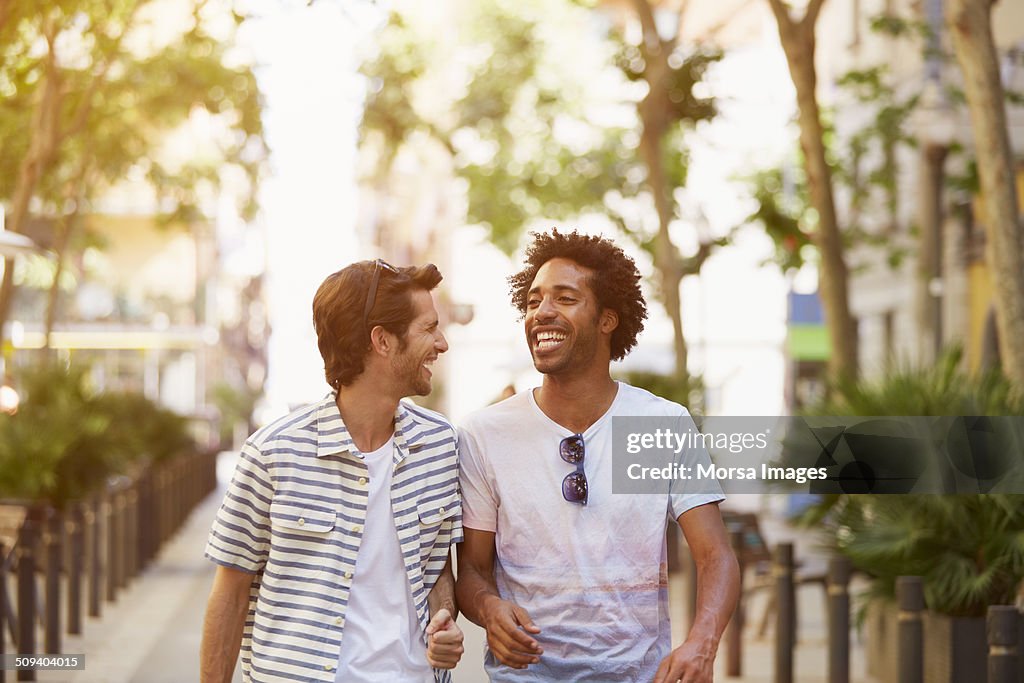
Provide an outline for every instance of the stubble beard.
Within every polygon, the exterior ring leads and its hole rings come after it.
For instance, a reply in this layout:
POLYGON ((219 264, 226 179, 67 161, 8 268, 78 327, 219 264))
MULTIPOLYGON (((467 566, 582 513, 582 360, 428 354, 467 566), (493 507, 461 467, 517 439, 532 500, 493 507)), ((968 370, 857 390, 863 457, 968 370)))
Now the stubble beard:
POLYGON ((557 359, 539 359, 531 346, 531 354, 533 358, 535 369, 543 375, 557 375, 576 369, 587 367, 594 356, 597 348, 597 330, 588 330, 584 332, 578 332, 572 337, 571 346, 563 351, 561 358, 557 359), (542 367, 541 363, 553 363, 547 367, 542 367))
POLYGON ((395 375, 403 385, 403 396, 427 396, 432 392, 432 386, 430 380, 422 377, 423 368, 421 359, 414 358, 411 353, 405 352, 399 355, 394 362, 395 375))

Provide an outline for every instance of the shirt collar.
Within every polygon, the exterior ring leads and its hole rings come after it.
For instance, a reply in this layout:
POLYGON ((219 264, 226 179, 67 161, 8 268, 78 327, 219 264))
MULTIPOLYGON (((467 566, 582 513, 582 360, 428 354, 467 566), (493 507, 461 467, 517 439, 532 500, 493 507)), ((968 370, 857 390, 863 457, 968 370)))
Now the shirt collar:
MULTIPOLYGON (((348 453, 357 454, 358 452, 336 404, 336 392, 330 392, 317 406, 317 458, 348 453)), ((420 441, 423 430, 417 429, 418 421, 413 412, 408 409, 404 403, 399 402, 394 417, 394 441, 396 448, 395 461, 403 459, 410 451, 414 451, 421 447, 420 441)))

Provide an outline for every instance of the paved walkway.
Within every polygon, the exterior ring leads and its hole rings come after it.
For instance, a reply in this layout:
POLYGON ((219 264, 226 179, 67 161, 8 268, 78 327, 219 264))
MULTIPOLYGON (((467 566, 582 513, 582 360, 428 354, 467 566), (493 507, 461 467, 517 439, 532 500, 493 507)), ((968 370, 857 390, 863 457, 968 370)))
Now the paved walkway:
MULTIPOLYGON (((202 557, 206 536, 223 493, 223 485, 194 511, 178 534, 163 549, 153 564, 111 603, 104 603, 102 619, 86 619, 84 637, 65 637, 64 652, 86 654, 87 669, 79 672, 40 672, 38 680, 44 683, 186 683, 198 680, 198 656, 203 614, 213 575, 213 565, 202 557)), ((797 683, 826 683, 826 660, 822 587, 810 584, 800 589, 798 596, 800 628, 795 660, 797 683)), ((743 678, 727 678, 724 674, 724 650, 718 657, 716 681, 742 683, 771 683, 773 667, 773 643, 771 629, 762 641, 755 634, 767 593, 750 598, 744 643, 743 678)), ((466 633, 467 652, 454 675, 455 683, 487 683, 482 668, 484 638, 482 630, 462 618, 460 624, 466 633)), ((871 683, 863 674, 863 653, 857 647, 852 655, 854 683, 871 683)), ((221 482, 227 481, 233 468, 234 456, 225 453, 218 464, 221 482)), ((681 578, 673 578, 670 588, 673 604, 680 605, 684 586, 681 578)), ((785 530, 764 528, 770 543, 785 539, 785 530)), ((674 636, 677 641, 682 637, 681 608, 675 618, 674 636)), ((236 670, 235 682, 242 680, 236 670)))

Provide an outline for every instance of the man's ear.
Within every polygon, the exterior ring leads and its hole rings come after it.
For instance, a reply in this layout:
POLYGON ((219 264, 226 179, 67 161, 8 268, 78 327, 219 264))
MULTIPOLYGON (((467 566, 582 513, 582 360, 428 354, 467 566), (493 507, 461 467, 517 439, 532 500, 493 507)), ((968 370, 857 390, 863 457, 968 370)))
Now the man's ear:
POLYGON ((386 357, 390 352, 394 345, 395 341, 392 335, 381 325, 377 325, 370 331, 371 352, 381 356, 386 357))
POLYGON ((611 334, 618 326, 619 318, 617 312, 610 308, 606 308, 602 310, 599 321, 599 330, 603 333, 611 334))

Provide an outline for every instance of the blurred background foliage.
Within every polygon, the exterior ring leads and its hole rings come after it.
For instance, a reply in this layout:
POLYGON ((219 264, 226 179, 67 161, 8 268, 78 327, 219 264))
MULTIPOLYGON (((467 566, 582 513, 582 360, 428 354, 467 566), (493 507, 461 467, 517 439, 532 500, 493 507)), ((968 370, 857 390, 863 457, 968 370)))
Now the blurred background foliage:
MULTIPOLYGON (((238 215, 247 220, 255 216, 259 183, 267 158, 262 122, 262 102, 253 69, 238 53, 233 38, 244 17, 231 3, 188 0, 171 7, 154 0, 43 0, 34 3, 0 2, 0 140, 0 197, 7 205, 6 228, 14 232, 27 232, 29 218, 50 222, 54 226, 41 245, 55 253, 46 319, 48 331, 53 327, 62 276, 73 256, 96 242, 82 233, 97 201, 119 186, 143 186, 152 194, 158 225, 187 228, 202 218, 227 177, 237 191, 238 215), (199 121, 201 130, 218 131, 218 143, 209 145, 193 132, 183 135, 186 123, 199 121)), ((0 292, 0 329, 10 314, 15 268, 7 267, 0 292)))
POLYGON ((466 188, 466 221, 485 227, 492 242, 510 255, 518 248, 527 231, 596 214, 616 225, 623 236, 650 254, 656 275, 651 285, 673 323, 675 358, 672 373, 682 385, 687 383, 687 353, 678 293, 683 277, 697 274, 710 253, 729 239, 709 234, 697 201, 682 202, 690 161, 687 136, 718 112, 703 80, 723 54, 711 44, 684 44, 677 35, 662 38, 653 24, 652 6, 647 1, 635 4, 644 31, 628 33, 614 23, 595 21, 595 11, 586 4, 543 0, 523 2, 487 0, 460 4, 443 42, 405 15, 394 11, 378 37, 379 52, 362 67, 370 85, 359 140, 363 150, 376 149, 375 181, 385 193, 393 163, 406 145, 434 143, 449 154, 453 174, 466 188), (589 30, 604 25, 603 35, 589 30))
POLYGON ((137 474, 148 464, 162 461, 195 448, 185 418, 160 407, 138 394, 113 392, 97 393, 90 389, 87 368, 51 364, 23 372, 21 379, 24 395, 15 415, 0 414, 0 497, 15 500, 46 501, 59 507, 101 489, 111 476, 137 474))
MULTIPOLYGON (((833 494, 821 496, 796 519, 800 525, 815 530, 831 549, 850 558, 855 568, 872 578, 866 598, 894 601, 897 576, 922 576, 928 608, 952 616, 984 616, 988 605, 1014 603, 1018 586, 1024 578, 1024 495, 907 495, 833 494)), ((804 412, 809 415, 874 416, 959 416, 982 415, 1024 416, 1024 400, 998 370, 969 375, 962 370, 960 349, 950 349, 930 368, 898 368, 882 380, 839 383, 827 399, 804 412)))

